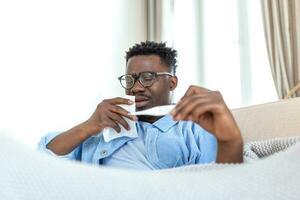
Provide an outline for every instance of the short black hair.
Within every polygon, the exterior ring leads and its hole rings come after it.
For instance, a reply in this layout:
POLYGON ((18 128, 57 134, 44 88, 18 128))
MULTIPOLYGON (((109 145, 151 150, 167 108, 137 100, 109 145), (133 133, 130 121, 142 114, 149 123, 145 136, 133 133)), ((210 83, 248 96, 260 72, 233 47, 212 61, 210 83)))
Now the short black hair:
POLYGON ((158 55, 160 58, 162 63, 166 64, 169 68, 170 66, 171 71, 175 74, 177 66, 177 52, 176 50, 169 47, 167 47, 165 42, 146 41, 146 42, 137 43, 129 49, 126 53, 126 64, 130 58, 134 56, 141 55, 158 55))

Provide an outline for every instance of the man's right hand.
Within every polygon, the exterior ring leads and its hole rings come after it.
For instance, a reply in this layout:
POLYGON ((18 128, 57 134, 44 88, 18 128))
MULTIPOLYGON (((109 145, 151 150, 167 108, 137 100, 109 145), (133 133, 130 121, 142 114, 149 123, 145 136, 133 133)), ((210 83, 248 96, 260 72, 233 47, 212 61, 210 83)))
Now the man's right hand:
POLYGON ((129 130, 130 128, 128 124, 123 118, 124 117, 125 117, 132 120, 137 120, 136 116, 129 115, 129 112, 127 111, 123 108, 117 105, 120 105, 118 104, 132 105, 134 102, 128 99, 117 97, 118 98, 107 99, 98 104, 97 108, 89 119, 81 124, 80 128, 90 136, 95 135, 107 127, 111 127, 119 133, 121 130, 120 125, 122 125, 125 129, 129 130))
POLYGON ((121 125, 128 130, 130 128, 127 122, 122 117, 126 117, 132 120, 137 120, 136 116, 128 115, 128 111, 117 105, 122 104, 131 105, 135 103, 128 99, 122 98, 114 98, 112 99, 107 99, 102 101, 97 107, 95 111, 90 118, 86 121, 57 136, 48 144, 47 143, 47 148, 51 150, 55 153, 59 155, 65 155, 69 153, 77 147, 84 141, 90 137, 97 134, 105 128, 110 127, 114 129, 118 132, 121 130, 120 125, 121 125))

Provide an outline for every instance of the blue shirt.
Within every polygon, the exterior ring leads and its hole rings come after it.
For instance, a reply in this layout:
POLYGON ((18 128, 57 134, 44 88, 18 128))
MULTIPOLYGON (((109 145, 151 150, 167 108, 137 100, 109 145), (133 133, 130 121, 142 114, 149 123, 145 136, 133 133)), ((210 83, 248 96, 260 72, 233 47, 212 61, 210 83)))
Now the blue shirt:
POLYGON ((139 128, 144 129, 144 130, 138 132, 138 137, 134 139, 129 141, 120 148, 114 153, 110 156, 102 159, 100 164, 111 167, 123 168, 141 170, 152 170, 156 168, 149 162, 147 156, 145 142, 146 135, 144 131, 146 126, 142 126, 147 124, 142 124, 141 122, 136 125, 141 127, 139 128))
MULTIPOLYGON (((215 162, 217 154, 217 141, 215 137, 196 124, 190 121, 174 121, 170 115, 166 115, 152 124, 145 122, 137 122, 136 125, 138 133, 144 143, 145 153, 146 158, 154 169, 160 169, 178 167, 183 165, 187 165, 205 163, 215 162)), ((91 163, 96 165, 100 165, 108 163, 110 158, 122 148, 131 141, 138 138, 120 137, 105 143, 102 133, 100 136, 93 136, 89 138, 67 155, 59 156, 64 159, 73 160, 79 160, 86 163, 91 163)), ((56 155, 45 146, 60 133, 55 132, 48 134, 42 138, 37 149, 53 155, 56 155)), ((139 162, 138 160, 134 160, 131 162, 139 162)), ((121 163, 119 167, 123 167, 121 163)), ((133 154, 138 152, 132 152, 133 154)))

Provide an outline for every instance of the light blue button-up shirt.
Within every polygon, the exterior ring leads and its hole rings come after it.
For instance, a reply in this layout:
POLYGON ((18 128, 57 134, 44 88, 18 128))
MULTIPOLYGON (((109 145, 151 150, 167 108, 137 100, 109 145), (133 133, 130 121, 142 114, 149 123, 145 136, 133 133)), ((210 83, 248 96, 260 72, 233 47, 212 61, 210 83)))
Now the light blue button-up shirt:
MULTIPOLYGON (((145 122, 137 122, 136 124, 138 135, 143 137, 145 157, 150 164, 152 169, 160 169, 178 167, 184 165, 186 165, 215 162, 217 154, 217 141, 215 136, 206 131, 198 125, 190 121, 174 121, 170 115, 166 115, 152 124, 145 122)), ((120 137, 105 143, 102 133, 100 136, 93 136, 89 138, 67 155, 59 156, 64 159, 71 160, 78 160, 87 163, 91 163, 97 165, 101 165, 109 162, 109 160, 119 149, 123 147, 129 142, 138 138, 120 137)), ((42 138, 37 149, 53 155, 56 155, 45 147, 51 140, 60 133, 54 132, 48 134, 42 138)), ((132 148, 132 151, 138 151, 140 148, 132 148)), ((140 161, 132 159, 132 163, 140 161)), ((138 152, 128 152, 134 154, 138 152)), ((122 168, 122 163, 119 164, 122 168)))

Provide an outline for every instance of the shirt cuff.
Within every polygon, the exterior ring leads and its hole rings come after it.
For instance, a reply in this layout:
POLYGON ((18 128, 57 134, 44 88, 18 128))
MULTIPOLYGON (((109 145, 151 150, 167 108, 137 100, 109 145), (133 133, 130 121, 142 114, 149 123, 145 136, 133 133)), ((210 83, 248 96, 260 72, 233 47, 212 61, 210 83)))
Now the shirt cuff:
POLYGON ((74 150, 67 154, 63 155, 59 155, 55 153, 49 149, 48 150, 47 146, 54 138, 60 134, 62 133, 60 132, 50 132, 41 138, 40 143, 39 141, 37 149, 41 152, 52 156, 53 156, 61 158, 67 160, 76 160, 76 156, 78 149, 78 147, 74 149, 74 150))

